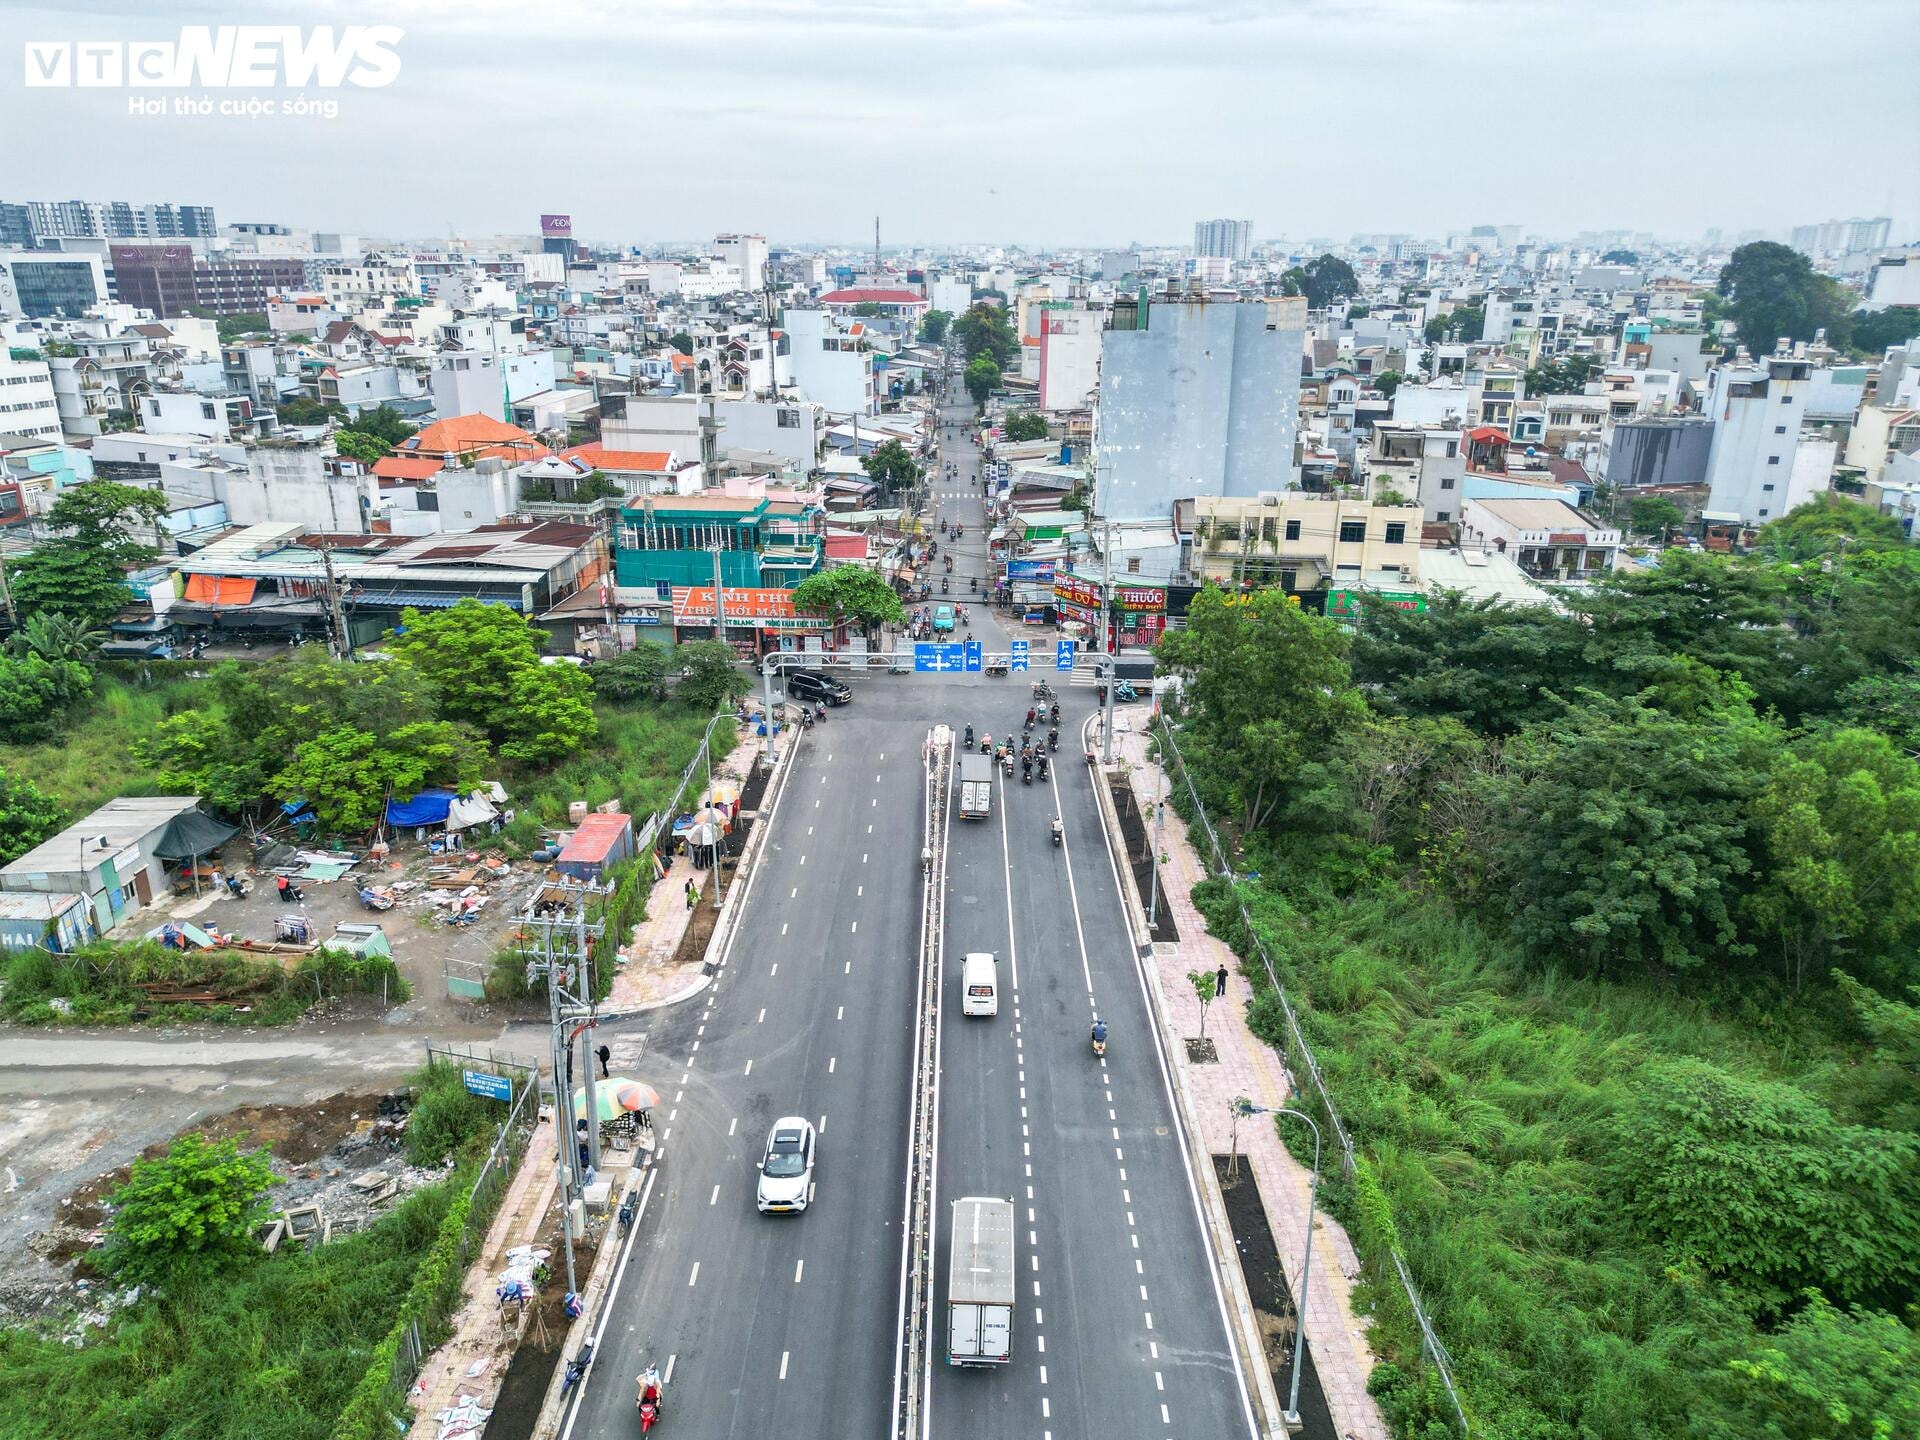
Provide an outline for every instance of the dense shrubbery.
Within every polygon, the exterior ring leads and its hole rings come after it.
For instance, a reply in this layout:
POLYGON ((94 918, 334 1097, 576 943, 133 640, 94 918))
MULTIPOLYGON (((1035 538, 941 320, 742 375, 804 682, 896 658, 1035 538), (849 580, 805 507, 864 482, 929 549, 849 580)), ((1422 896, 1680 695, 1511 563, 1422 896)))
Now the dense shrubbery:
POLYGON ((384 994, 397 1004, 408 999, 409 989, 390 958, 323 948, 288 966, 235 950, 177 950, 147 939, 123 942, 98 941, 65 955, 30 949, 9 954, 0 967, 0 1017, 23 1024, 126 1024, 138 1018, 155 1024, 193 1022, 263 1025, 290 1024, 320 997, 352 993, 384 994), (156 1003, 140 986, 150 984, 190 990, 209 989, 233 996, 232 1002, 213 1006, 156 1003))
MULTIPOLYGON (((1448 1349, 1478 1434, 1503 1437, 1872 1436, 1910 1432, 1920 1405, 1913 1311, 1920 1280, 1920 770, 1905 752, 1920 636, 1920 556, 1876 532, 1873 515, 1824 504, 1787 517, 1753 559, 1667 555, 1657 571, 1601 586, 1563 614, 1441 600, 1429 614, 1371 612, 1351 651, 1326 623, 1272 596, 1203 596, 1161 656, 1190 677, 1181 743, 1214 818, 1233 822, 1245 904, 1289 987, 1362 1163, 1327 1192, 1363 1254, 1383 1365, 1374 1383, 1401 1434, 1444 1433, 1446 1416, 1385 1254, 1401 1249, 1448 1349)), ((1245 947, 1237 908, 1217 881, 1201 899, 1215 929, 1245 947)), ((1251 1023, 1276 1046, 1288 1037, 1257 976, 1251 1023)))

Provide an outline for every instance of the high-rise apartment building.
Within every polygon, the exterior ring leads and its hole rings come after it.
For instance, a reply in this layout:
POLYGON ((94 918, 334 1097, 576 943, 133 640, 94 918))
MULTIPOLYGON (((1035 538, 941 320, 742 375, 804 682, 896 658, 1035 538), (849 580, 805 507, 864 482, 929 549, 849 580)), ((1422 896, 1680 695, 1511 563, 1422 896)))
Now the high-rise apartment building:
POLYGON ((1790 490, 1811 371, 1808 360, 1769 355, 1753 364, 1717 367, 1710 375, 1704 410, 1715 425, 1707 462, 1708 498, 1705 519, 1756 526, 1785 513, 1796 500, 1790 490))
POLYGON ((1810 256, 1864 253, 1886 248, 1889 240, 1891 221, 1889 217, 1855 218, 1845 220, 1831 219, 1825 222, 1793 227, 1790 237, 1790 247, 1810 256))
POLYGON ((0 203, 0 244, 32 247, 62 239, 198 239, 213 240, 219 234, 212 207, 163 203, 135 204, 123 201, 103 202, 73 200, 0 203))
POLYGON ((162 245, 114 245, 110 251, 115 293, 120 301, 148 309, 158 316, 175 316, 199 307, 219 315, 264 314, 270 296, 308 288, 307 261, 297 257, 244 254, 196 257, 190 245, 178 243, 162 245))
POLYGON ((1246 220, 1214 219, 1195 223, 1193 249, 1196 257, 1222 258, 1237 262, 1244 262, 1249 258, 1251 249, 1251 222, 1246 220))

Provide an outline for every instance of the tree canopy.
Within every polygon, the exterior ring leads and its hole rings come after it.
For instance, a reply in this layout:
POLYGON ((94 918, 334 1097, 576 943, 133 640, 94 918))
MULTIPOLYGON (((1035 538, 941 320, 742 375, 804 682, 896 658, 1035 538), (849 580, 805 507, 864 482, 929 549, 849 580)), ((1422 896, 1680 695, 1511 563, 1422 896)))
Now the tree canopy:
POLYGON ((905 620, 905 610, 900 597, 888 582, 876 572, 859 565, 843 565, 811 575, 794 588, 793 601, 796 609, 830 617, 836 622, 852 621, 870 630, 881 624, 902 624, 905 620))
POLYGON ((1851 334, 1852 293, 1836 281, 1815 271, 1806 255, 1776 242, 1759 241, 1738 247, 1732 253, 1716 284, 1717 293, 1724 298, 1742 344, 1756 357, 1772 353, 1779 338, 1808 342, 1822 329, 1836 349, 1847 347, 1851 334))
POLYGON ((1019 343, 1004 308, 985 300, 980 300, 971 305, 952 325, 953 332, 960 341, 964 357, 971 363, 981 357, 990 357, 1000 369, 1008 368, 1018 359, 1019 343))
POLYGON ((174 1140, 162 1157, 135 1159, 127 1182, 112 1193, 110 1234, 100 1257, 107 1270, 124 1283, 165 1283, 191 1272, 196 1280, 263 1255, 253 1232, 267 1214, 264 1196, 276 1179, 262 1150, 242 1152, 236 1139, 211 1140, 191 1133, 174 1140))
POLYGON ((40 790, 29 777, 0 768, 0 867, 10 863, 58 831, 64 822, 64 811, 57 801, 40 790))
POLYGON ((1015 411, 1005 417, 1004 430, 1007 440, 1015 442, 1026 442, 1046 439, 1048 435, 1048 424, 1045 416, 1037 411, 1015 411))
POLYGON ((980 354, 970 361, 963 373, 963 384, 976 405, 983 405, 990 394, 1000 386, 1002 374, 999 364, 988 354, 980 354))
POLYGON ((15 602, 23 618, 39 614, 65 616, 86 630, 96 629, 112 618, 132 597, 124 579, 129 571, 151 564, 159 553, 132 533, 134 527, 151 523, 168 509, 166 498, 154 491, 105 480, 91 480, 61 491, 47 513, 50 536, 22 558, 7 562, 15 602))
POLYGON ((953 318, 949 312, 931 308, 922 318, 920 329, 920 340, 930 344, 939 344, 944 341, 953 318))
POLYGON ((861 463, 868 476, 887 497, 894 497, 918 484, 924 469, 913 459, 899 439, 889 439, 876 447, 861 463))
POLYGON ((1298 283, 1311 308, 1324 309, 1338 299, 1356 294, 1359 290, 1358 280, 1350 264, 1327 252, 1298 267, 1298 283))
POLYGON ((1424 328, 1424 336, 1429 343, 1448 341, 1470 343, 1481 339, 1484 332, 1484 308, 1479 306, 1463 306, 1429 320, 1424 328))

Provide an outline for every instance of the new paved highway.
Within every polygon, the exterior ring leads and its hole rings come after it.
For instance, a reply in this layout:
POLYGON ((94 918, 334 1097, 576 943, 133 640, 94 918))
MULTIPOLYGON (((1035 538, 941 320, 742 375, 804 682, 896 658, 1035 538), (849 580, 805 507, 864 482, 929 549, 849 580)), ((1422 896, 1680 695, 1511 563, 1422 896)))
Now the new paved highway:
MULTIPOLYGON (((690 1005, 650 1016, 643 1077, 662 1089, 660 1164, 606 1314, 592 1375, 562 1435, 619 1435, 635 1424, 633 1378, 649 1360, 669 1370, 667 1434, 686 1437, 883 1436, 890 1426, 920 899, 921 745, 931 724, 1017 731, 1030 697, 1025 678, 872 676, 854 680, 855 699, 805 736, 778 799, 716 984, 690 1005), (772 1120, 791 1112, 821 1126, 814 1204, 802 1217, 763 1217, 754 1209, 755 1167, 772 1120)), ((926 1435, 983 1437, 1247 1435, 1250 1420, 1142 987, 1078 738, 1093 692, 1063 688, 1062 764, 1052 784, 1001 784, 990 821, 951 820, 936 1205, 937 1247, 926 1435), (955 1372, 942 1348, 948 1202, 968 1192, 1015 1199, 1020 1300, 1010 1366, 955 1372), (1000 955, 1004 999, 997 1019, 960 1019, 958 957, 978 948, 1000 955), (1089 1053, 1088 1032, 1096 1006, 1113 1028, 1105 1062, 1089 1053), (1051 845, 1048 820, 1063 817, 1065 846, 1051 845)), ((971 447, 948 435, 966 478, 929 485, 944 515, 968 526, 955 577, 982 573, 984 529, 971 447)), ((1000 628, 979 609, 973 631, 990 649, 1003 648, 1000 628)))

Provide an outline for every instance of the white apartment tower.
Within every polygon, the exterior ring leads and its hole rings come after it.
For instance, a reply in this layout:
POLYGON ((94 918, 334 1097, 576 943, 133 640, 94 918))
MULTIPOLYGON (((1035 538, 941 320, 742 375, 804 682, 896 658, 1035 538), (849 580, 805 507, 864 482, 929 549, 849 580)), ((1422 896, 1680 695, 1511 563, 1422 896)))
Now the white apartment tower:
POLYGON ((1251 249, 1251 222, 1246 220, 1214 219, 1195 223, 1193 249, 1196 257, 1220 258, 1239 263, 1247 262, 1251 249))
POLYGON ((1715 425, 1706 470, 1710 490, 1704 516, 1709 521, 1758 526, 1787 512, 1796 453, 1810 382, 1811 362, 1790 357, 1770 356, 1753 364, 1721 366, 1711 373, 1705 410, 1715 425))

